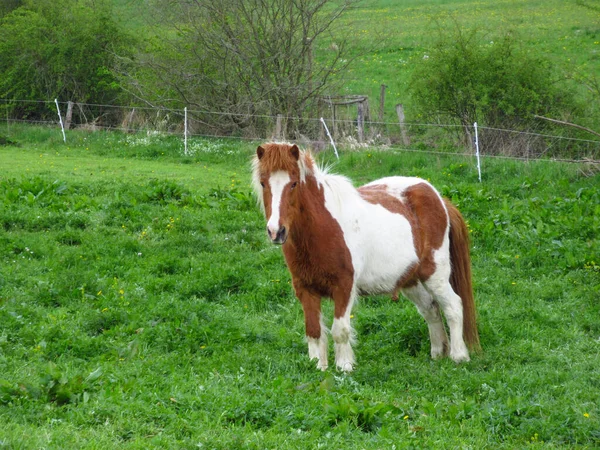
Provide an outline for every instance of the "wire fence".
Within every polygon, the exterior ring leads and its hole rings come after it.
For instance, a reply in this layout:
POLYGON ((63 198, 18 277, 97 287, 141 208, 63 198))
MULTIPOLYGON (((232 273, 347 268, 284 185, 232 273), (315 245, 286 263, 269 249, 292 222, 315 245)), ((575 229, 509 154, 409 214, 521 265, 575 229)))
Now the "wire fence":
MULTIPOLYGON (((206 111, 192 108, 174 109, 150 106, 123 106, 51 101, 20 101, 0 99, 0 121, 4 121, 7 127, 14 123, 54 126, 67 131, 66 140, 70 129, 94 131, 107 130, 128 133, 158 133, 180 135, 187 146, 188 139, 196 137, 231 138, 250 140, 272 140, 296 142, 317 152, 330 148, 334 144, 344 150, 359 150, 363 148, 389 148, 420 152, 471 155, 475 154, 475 124, 412 123, 400 121, 372 121, 367 110, 356 113, 356 104, 332 111, 331 104, 320 111, 319 117, 310 118, 206 111)), ((540 120, 533 129, 529 122, 529 129, 504 129, 481 126, 477 127, 479 153, 484 156, 530 159, 544 158, 565 161, 582 161, 600 163, 600 139, 590 139, 587 131, 557 126, 540 120)))

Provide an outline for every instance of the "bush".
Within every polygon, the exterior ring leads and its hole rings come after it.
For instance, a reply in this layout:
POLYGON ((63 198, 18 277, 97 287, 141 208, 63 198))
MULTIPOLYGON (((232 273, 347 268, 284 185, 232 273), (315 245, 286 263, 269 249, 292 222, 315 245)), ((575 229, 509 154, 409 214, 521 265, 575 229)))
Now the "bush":
POLYGON ((414 72, 411 84, 412 96, 419 113, 428 118, 462 125, 465 138, 470 141, 469 129, 475 121, 484 126, 502 128, 519 128, 532 123, 535 114, 562 116, 576 108, 568 88, 559 83, 560 79, 549 60, 525 51, 517 45, 518 40, 513 33, 507 33, 498 39, 485 39, 478 30, 464 31, 457 27, 454 31, 441 33, 429 54, 425 56, 414 72))

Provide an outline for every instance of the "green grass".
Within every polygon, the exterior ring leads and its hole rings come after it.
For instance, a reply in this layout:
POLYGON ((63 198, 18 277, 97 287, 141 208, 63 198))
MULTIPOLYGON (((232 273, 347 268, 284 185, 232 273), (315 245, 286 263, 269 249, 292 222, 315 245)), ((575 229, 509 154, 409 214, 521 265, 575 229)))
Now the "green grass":
MULTIPOLYGON (((396 304, 386 297, 364 298, 355 309, 357 369, 350 375, 317 371, 307 357, 301 308, 293 294, 280 250, 265 239, 264 220, 250 194, 248 161, 256 144, 236 141, 191 140, 192 156, 183 157, 180 140, 169 137, 69 131, 67 146, 55 130, 13 127, 5 135, 20 146, 0 147, 0 424, 0 445, 10 448, 319 448, 597 448, 600 444, 600 384, 598 380, 600 265, 598 238, 600 231, 600 175, 588 176, 584 166, 541 161, 529 162, 483 159, 483 182, 479 184, 472 159, 411 153, 344 153, 334 170, 351 177, 357 184, 394 173, 426 177, 459 206, 471 229, 474 279, 484 353, 460 367, 448 360, 431 362, 426 324, 406 300, 396 304)), ((325 303, 325 312, 331 317, 331 303, 325 303)))

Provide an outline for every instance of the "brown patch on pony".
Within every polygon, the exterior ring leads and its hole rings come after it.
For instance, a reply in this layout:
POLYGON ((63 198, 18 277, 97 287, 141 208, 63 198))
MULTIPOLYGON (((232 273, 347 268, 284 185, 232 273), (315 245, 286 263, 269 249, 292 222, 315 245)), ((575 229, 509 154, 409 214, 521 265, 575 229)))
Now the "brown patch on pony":
POLYGON ((412 218, 409 210, 405 204, 399 199, 391 195, 387 191, 388 187, 384 184, 374 185, 362 186, 357 189, 363 199, 372 204, 379 204, 391 212, 403 215, 410 221, 412 218))
POLYGON ((401 289, 416 286, 418 279, 418 272, 419 264, 414 265, 410 266, 397 282, 394 290, 392 294, 392 301, 397 302, 399 297, 398 294, 401 289))
POLYGON ((310 175, 299 189, 299 195, 295 209, 288 212, 293 218, 294 225, 290 230, 288 239, 283 246, 283 250, 287 265, 292 275, 297 294, 300 298, 301 291, 304 290, 316 296, 333 298, 335 305, 334 317, 339 318, 345 313, 353 285, 354 271, 350 252, 346 245, 341 227, 325 207, 325 201, 323 189, 319 187, 314 176, 310 175))
POLYGON ((320 311, 321 307, 321 297, 312 293, 302 288, 294 279, 294 289, 298 298, 300 301, 303 309, 305 320, 305 334, 309 337, 319 339, 321 336, 320 311))
POLYGON ((448 225, 448 218, 442 202, 439 196, 433 188, 426 183, 419 183, 407 188, 404 192, 405 200, 408 207, 413 214, 416 220, 416 226, 413 226, 413 233, 416 235, 415 240, 420 263, 419 264, 418 276, 421 281, 426 281, 435 272, 436 266, 434 259, 434 251, 441 248, 448 225))
POLYGON ((481 346, 477 326, 476 310, 472 286, 471 265, 469 247, 469 233, 465 222, 462 216, 458 210, 449 200, 445 199, 445 203, 448 213, 450 221, 450 255, 452 268, 450 282, 453 289, 462 300, 463 312, 463 337, 470 350, 476 352, 481 352, 481 346))

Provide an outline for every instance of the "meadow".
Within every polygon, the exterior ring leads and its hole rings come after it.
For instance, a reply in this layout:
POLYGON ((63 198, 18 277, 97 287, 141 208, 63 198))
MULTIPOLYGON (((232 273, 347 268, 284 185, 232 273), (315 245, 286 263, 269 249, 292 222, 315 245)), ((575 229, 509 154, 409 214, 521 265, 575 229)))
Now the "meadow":
MULTIPOLYGON (((483 352, 464 365, 430 360, 427 327, 409 301, 392 302, 388 297, 364 297, 354 311, 359 366, 349 376, 331 369, 323 374, 308 360, 300 305, 294 297, 280 249, 266 241, 263 218, 250 192, 248 163, 257 143, 228 140, 191 140, 189 156, 183 156, 181 139, 169 136, 70 131, 66 146, 56 129, 12 126, 3 134, 15 145, 0 146, 0 424, 0 446, 11 448, 223 448, 597 448, 600 444, 600 384, 598 376, 600 329, 600 262, 598 238, 600 230, 600 174, 586 166, 545 161, 484 160, 481 184, 471 158, 417 153, 343 152, 338 163, 329 152, 318 157, 359 184, 389 174, 417 175, 428 179, 457 204, 468 221, 471 233, 474 280, 483 352)), ((331 304, 325 300, 325 313, 331 318, 331 304)))

